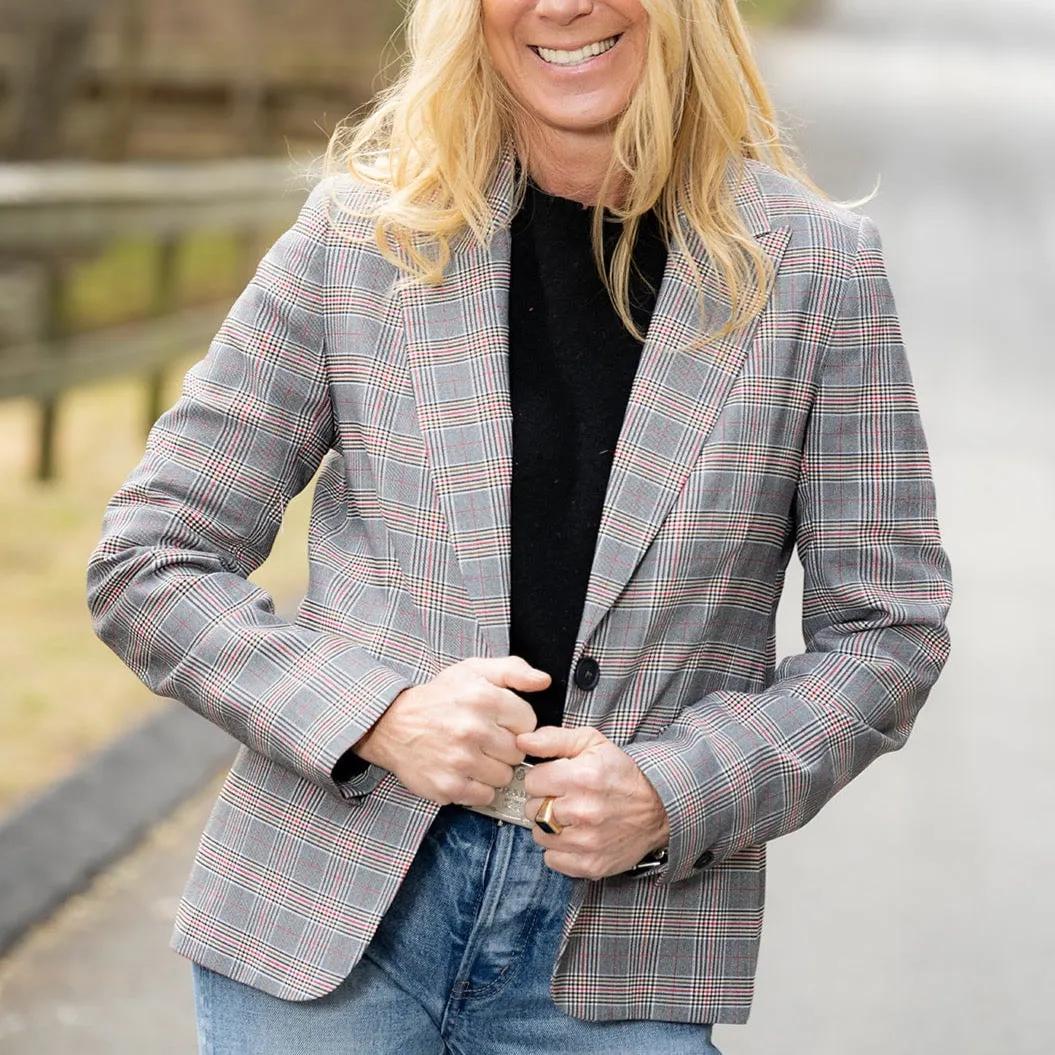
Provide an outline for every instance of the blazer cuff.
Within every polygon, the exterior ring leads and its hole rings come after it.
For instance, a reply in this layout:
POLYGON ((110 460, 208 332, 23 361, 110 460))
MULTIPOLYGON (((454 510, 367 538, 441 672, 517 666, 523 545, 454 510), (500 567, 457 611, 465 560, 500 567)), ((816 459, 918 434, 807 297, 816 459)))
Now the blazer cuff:
POLYGON ((373 792, 385 777, 389 775, 388 771, 376 765, 363 762, 365 768, 344 781, 335 783, 342 798, 351 801, 360 799, 373 792))
POLYGON ((326 764, 330 783, 339 795, 346 800, 357 799, 369 794, 388 774, 387 770, 367 762, 354 753, 352 749, 383 715, 396 697, 414 683, 393 673, 386 680, 384 688, 374 692, 368 705, 357 710, 355 721, 344 729, 339 739, 331 743, 326 752, 326 764))
POLYGON ((343 798, 351 800, 361 798, 371 793, 388 773, 388 771, 361 758, 350 747, 339 759, 332 772, 332 778, 343 798))
POLYGON ((707 811, 689 806, 692 796, 696 795, 701 782, 693 767, 686 764, 677 744, 659 739, 630 743, 622 748, 635 762, 655 789, 667 813, 670 835, 668 846, 668 860, 664 867, 648 873, 659 883, 671 884, 696 876, 716 862, 716 855, 709 847, 718 838, 714 824, 708 824, 707 811))

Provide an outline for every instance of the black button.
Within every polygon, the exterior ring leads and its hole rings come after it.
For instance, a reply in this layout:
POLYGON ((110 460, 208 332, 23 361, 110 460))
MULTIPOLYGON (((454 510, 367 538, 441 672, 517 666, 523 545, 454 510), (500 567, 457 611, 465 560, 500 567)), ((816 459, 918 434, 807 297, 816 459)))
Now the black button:
POLYGON ((584 691, 592 691, 600 681, 600 667, 596 660, 590 657, 584 657, 579 660, 574 673, 574 680, 577 687, 584 691))
POLYGON ((712 852, 706 851, 695 861, 694 866, 695 869, 703 869, 708 867, 714 862, 714 856, 712 852))

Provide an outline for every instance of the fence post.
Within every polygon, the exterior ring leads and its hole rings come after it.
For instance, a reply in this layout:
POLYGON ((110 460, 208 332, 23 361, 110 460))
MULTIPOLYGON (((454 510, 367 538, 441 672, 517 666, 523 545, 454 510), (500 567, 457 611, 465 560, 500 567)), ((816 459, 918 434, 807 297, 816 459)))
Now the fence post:
POLYGON ((242 153, 246 155, 258 155, 262 153, 266 142, 267 122, 267 87, 264 25, 266 18, 261 8, 261 0, 241 0, 239 26, 241 45, 237 50, 238 60, 234 66, 230 86, 230 99, 233 142, 240 145, 242 153))
POLYGON ((18 67, 9 108, 11 115, 11 130, 6 152, 9 160, 39 160, 63 156, 63 123, 82 86, 92 33, 98 21, 100 4, 93 0, 21 0, 14 13, 21 19, 25 29, 16 52, 18 67))
MULTIPOLYGON (((165 235, 158 243, 156 263, 155 284, 152 313, 155 318, 162 318, 174 312, 177 304, 179 251, 181 243, 179 237, 174 235, 165 235)), ((147 434, 163 411, 165 372, 160 368, 152 371, 147 377, 145 422, 147 434)))
MULTIPOLYGON (((66 328, 65 277, 64 262, 55 254, 48 254, 44 260, 44 291, 39 331, 42 344, 48 353, 53 353, 66 328)), ((36 479, 41 482, 50 482, 55 476, 55 439, 58 423, 58 394, 46 397, 39 402, 37 466, 36 479)))
POLYGON ((141 104, 143 55, 146 42, 147 13, 141 0, 120 0, 119 10, 118 56, 113 75, 112 96, 109 103, 101 151, 102 160, 114 162, 126 159, 129 155, 137 110, 141 104))

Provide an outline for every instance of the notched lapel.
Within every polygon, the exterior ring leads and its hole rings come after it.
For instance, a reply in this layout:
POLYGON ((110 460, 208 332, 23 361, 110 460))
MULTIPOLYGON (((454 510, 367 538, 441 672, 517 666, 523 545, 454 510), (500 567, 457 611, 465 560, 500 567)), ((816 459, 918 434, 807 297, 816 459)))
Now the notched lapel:
POLYGON ((499 229, 487 247, 464 240, 456 247, 442 286, 408 283, 401 292, 409 364, 430 471, 469 597, 493 656, 508 655, 511 444, 512 417, 508 381, 508 301, 510 249, 506 215, 512 192, 512 164, 507 161, 500 169, 493 193, 499 229))
MULTIPOLYGON (((659 530, 698 458, 754 339, 758 320, 739 332, 698 345, 701 328, 701 303, 690 258, 672 245, 614 458, 578 640, 585 641, 619 597, 659 530)), ((702 245, 693 235, 689 240, 690 251, 700 264, 704 282, 703 310, 709 326, 729 316, 730 304, 714 266, 704 257, 702 245)), ((759 240, 776 270, 791 238, 789 227, 760 233, 759 240)), ((760 200, 739 201, 746 220, 756 222, 765 215, 760 200)))

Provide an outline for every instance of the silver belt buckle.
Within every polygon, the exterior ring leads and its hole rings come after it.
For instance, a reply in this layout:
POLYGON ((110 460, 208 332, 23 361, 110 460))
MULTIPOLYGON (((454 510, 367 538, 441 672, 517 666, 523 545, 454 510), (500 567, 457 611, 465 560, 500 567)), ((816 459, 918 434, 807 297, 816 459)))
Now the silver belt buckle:
POLYGON ((534 824, 524 816, 524 807, 528 798, 525 786, 526 773, 532 766, 528 763, 522 763, 514 767, 514 775, 510 783, 496 791, 492 804, 481 806, 472 805, 467 808, 500 821, 511 823, 530 830, 534 824))

